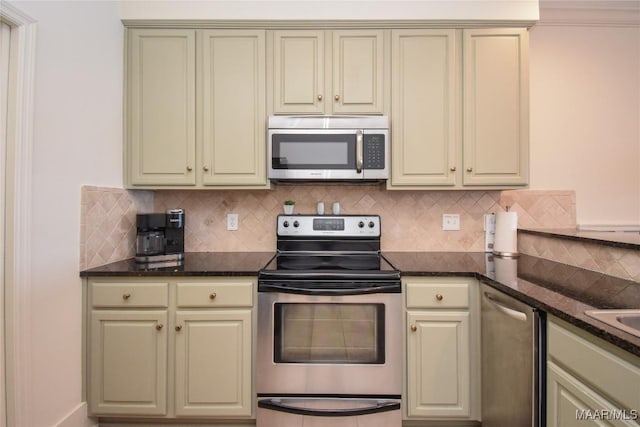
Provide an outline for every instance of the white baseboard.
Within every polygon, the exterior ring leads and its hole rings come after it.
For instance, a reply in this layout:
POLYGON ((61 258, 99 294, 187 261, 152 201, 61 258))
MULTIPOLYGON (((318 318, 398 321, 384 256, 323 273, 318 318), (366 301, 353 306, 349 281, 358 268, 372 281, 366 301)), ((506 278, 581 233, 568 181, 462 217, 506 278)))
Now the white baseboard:
POLYGON ((59 422, 55 424, 55 427, 98 427, 98 422, 87 417, 87 402, 82 402, 77 406, 66 416, 59 422))

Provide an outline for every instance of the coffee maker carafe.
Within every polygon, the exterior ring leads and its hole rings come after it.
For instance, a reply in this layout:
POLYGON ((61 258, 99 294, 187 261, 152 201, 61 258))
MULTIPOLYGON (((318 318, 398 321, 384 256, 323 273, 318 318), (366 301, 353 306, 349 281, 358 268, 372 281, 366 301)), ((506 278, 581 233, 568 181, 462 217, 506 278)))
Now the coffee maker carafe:
POLYGON ((165 213, 137 214, 136 219, 137 232, 136 245, 136 254, 135 261, 138 263, 181 262, 184 257, 184 239, 185 213, 183 209, 171 209, 165 213))

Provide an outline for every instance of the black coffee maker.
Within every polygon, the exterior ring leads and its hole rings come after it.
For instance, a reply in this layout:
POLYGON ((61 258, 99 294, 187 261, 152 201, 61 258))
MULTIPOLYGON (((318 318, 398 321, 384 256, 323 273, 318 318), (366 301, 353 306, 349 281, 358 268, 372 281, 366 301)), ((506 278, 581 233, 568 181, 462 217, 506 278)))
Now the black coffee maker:
POLYGON ((178 266, 182 261, 184 257, 184 239, 185 213, 183 209, 171 209, 165 213, 137 214, 136 219, 137 232, 136 245, 136 254, 135 261, 138 263, 176 263, 178 266))

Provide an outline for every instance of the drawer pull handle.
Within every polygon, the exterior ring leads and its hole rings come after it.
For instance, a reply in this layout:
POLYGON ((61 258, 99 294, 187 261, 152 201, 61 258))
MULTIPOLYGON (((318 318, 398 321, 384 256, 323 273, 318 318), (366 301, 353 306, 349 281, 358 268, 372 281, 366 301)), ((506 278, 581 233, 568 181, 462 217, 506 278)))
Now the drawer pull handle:
POLYGON ((416 325, 412 325, 411 327, 411 331, 414 332, 418 331, 417 330, 417 326, 416 325))
POLYGON ((214 292, 212 292, 209 296, 210 300, 214 300, 217 296, 218 295, 214 292))
POLYGON ((130 299, 131 295, 130 293, 126 293, 122 295, 123 300, 127 300, 130 299))
POLYGON ((160 324, 156 325, 156 330, 160 331, 161 330, 162 330, 164 325, 163 324, 160 324))
POLYGON ((176 327, 175 325, 175 330, 176 332, 180 332, 182 328, 182 325, 177 325, 176 327))
POLYGON ((436 294, 436 298, 438 301, 442 301, 444 297, 443 296, 442 294, 436 294))

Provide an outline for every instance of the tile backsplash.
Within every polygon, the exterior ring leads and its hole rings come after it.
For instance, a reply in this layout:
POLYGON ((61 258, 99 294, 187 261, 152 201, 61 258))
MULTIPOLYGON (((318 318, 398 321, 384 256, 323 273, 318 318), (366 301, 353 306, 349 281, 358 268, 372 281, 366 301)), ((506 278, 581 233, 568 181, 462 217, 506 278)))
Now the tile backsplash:
POLYGON ((129 191, 121 189, 89 186, 82 186, 81 191, 80 262, 80 270, 135 256, 136 217, 136 213, 145 213, 153 211, 153 192, 147 191, 129 191))
POLYGON ((459 252, 484 250, 484 214, 505 210, 506 206, 518 212, 522 227, 575 227, 575 196, 573 191, 390 191, 379 185, 278 185, 269 191, 231 190, 193 191, 187 190, 130 191, 114 188, 82 187, 81 253, 80 266, 84 269, 133 256, 135 251, 135 212, 162 212, 168 209, 179 207, 186 210, 186 252, 221 251, 274 251, 276 215, 283 213, 282 203, 288 199, 296 200, 295 213, 316 213, 317 202, 324 201, 326 213, 330 212, 333 202, 339 202, 342 214, 376 214, 382 216, 382 249, 386 251, 448 251, 459 252), (460 214, 461 231, 442 231, 442 217, 444 213, 460 214), (226 228, 226 217, 227 213, 237 213, 239 217, 239 230, 230 232, 226 228))

